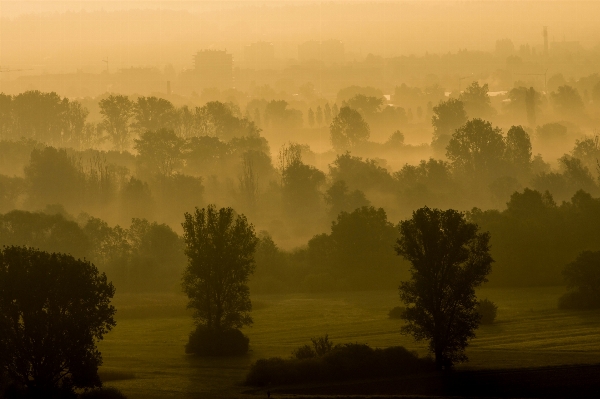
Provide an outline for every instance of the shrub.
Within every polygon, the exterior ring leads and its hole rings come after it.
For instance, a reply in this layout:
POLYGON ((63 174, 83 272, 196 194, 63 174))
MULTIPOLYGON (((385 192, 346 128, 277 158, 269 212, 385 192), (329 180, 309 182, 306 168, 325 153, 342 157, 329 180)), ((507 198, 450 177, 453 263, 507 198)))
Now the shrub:
POLYGON ((560 298, 558 304, 560 309, 579 309, 583 310, 600 308, 600 251, 583 251, 577 256, 576 260, 568 264, 562 272, 566 282, 569 291, 560 298))
POLYGON ((118 389, 110 387, 105 388, 101 388, 87 391, 80 394, 79 397, 81 399, 126 399, 126 396, 119 391, 118 389))
POLYGON ((328 339, 328 334, 323 335, 325 336, 315 338, 311 338, 312 346, 308 345, 304 345, 298 348, 292 352, 292 356, 297 359, 308 359, 313 358, 320 357, 331 351, 333 347, 333 343, 328 339))
MULTIPOLYGON (((322 356, 302 359, 296 358, 284 359, 280 358, 260 359, 252 365, 244 383, 251 386, 279 385, 303 383, 394 376, 433 370, 434 366, 431 358, 419 358, 415 352, 411 352, 402 347, 392 347, 384 349, 374 349, 365 344, 351 344, 337 345, 322 356)), ((310 346, 305 346, 312 350, 310 346)))
POLYGON ((186 345, 185 350, 187 354, 192 354, 200 356, 230 356, 243 355, 247 353, 249 348, 249 338, 240 331, 236 329, 228 329, 219 333, 209 330, 205 325, 198 325, 196 329, 190 334, 188 343, 186 345))
POLYGON ((483 324, 492 324, 495 320, 497 315, 497 311, 498 307, 495 303, 486 298, 487 299, 479 300, 476 311, 481 316, 480 323, 483 324))
POLYGON ((564 294, 560 297, 558 301, 558 305, 559 309, 570 310, 587 310, 598 309, 600 305, 597 300, 584 293, 577 291, 571 291, 564 294))
POLYGON ((292 352, 293 357, 297 359, 308 359, 317 357, 317 354, 311 346, 307 345, 303 345, 292 352))
POLYGON ((397 306, 395 307, 389 311, 388 315, 390 319, 401 319, 406 309, 405 307, 397 306))

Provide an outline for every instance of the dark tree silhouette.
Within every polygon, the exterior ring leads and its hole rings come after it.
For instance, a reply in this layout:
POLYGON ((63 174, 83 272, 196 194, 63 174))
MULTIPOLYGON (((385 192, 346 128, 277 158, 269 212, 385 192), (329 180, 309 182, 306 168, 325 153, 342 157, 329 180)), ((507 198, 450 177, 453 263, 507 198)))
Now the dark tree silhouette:
POLYGON ((103 117, 103 127, 107 132, 115 148, 120 151, 127 149, 129 144, 130 130, 129 121, 133 114, 133 104, 127 96, 119 95, 111 95, 107 98, 99 101, 100 113, 103 117))
POLYGON ((479 324, 480 318, 476 310, 477 304, 474 288, 487 281, 493 260, 489 252, 489 233, 478 233, 477 225, 466 220, 464 215, 454 210, 442 210, 425 207, 413 212, 411 219, 400 222, 400 237, 397 241, 396 251, 411 263, 411 280, 400 283, 400 299, 408 306, 402 318, 408 322, 402 329, 403 333, 413 335, 416 340, 429 340, 429 349, 434 354, 437 369, 448 369, 455 363, 468 360, 464 351, 479 324))
POLYGON ((206 331, 217 339, 221 336, 246 325, 252 324, 251 312, 251 304, 247 282, 255 267, 254 254, 258 241, 255 235, 254 228, 243 215, 235 216, 233 208, 222 208, 218 210, 213 204, 201 209, 196 208, 194 214, 186 213, 183 225, 186 247, 185 252, 188 257, 188 264, 183 277, 183 288, 189 299, 188 307, 194 310, 194 317, 199 328, 206 331))
POLYGON ((369 126, 364 120, 359 112, 349 107, 342 107, 337 116, 335 116, 330 126, 331 142, 334 148, 339 151, 350 149, 367 140, 370 136, 370 130, 369 126))
POLYGON ((175 108, 172 103, 165 99, 154 97, 139 97, 134 105, 132 109, 135 122, 132 127, 140 134, 149 131, 154 131, 160 129, 173 129, 177 121, 177 113, 175 108))
POLYGON ((185 140, 177 136, 174 131, 162 128, 156 131, 148 131, 141 135, 140 139, 135 139, 135 148, 139 154, 138 161, 142 168, 155 175, 165 178, 170 176, 182 166, 183 162, 183 149, 185 140))
POLYGON ((480 119, 474 119, 469 121, 454 132, 448 145, 446 154, 452 165, 455 170, 463 172, 472 177, 481 176, 487 174, 494 175, 502 172, 500 167, 503 164, 506 145, 500 129, 492 127, 491 123, 480 119))
POLYGON ((456 99, 450 99, 440 103, 432 109, 433 113, 432 119, 432 123, 434 130, 432 145, 437 151, 443 151, 446 147, 454 131, 461 126, 467 121, 467 115, 462 102, 456 99))
POLYGON ((559 307, 563 308, 584 309, 600 309, 600 251, 583 251, 577 256, 576 260, 568 264, 564 269, 562 273, 567 284, 568 292, 559 299, 559 307))
POLYGON ((494 114, 494 110, 491 105, 491 101, 488 92, 488 83, 481 86, 475 80, 471 85, 466 88, 463 93, 460 94, 459 98, 464 104, 465 109, 469 117, 474 118, 488 118, 494 114))
POLYGON ((5 370, 10 380, 28 390, 31 397, 48 397, 73 392, 73 388, 84 388, 102 386, 97 371, 102 362, 101 354, 95 344, 116 325, 114 320, 115 308, 109 303, 116 291, 104 274, 100 274, 95 266, 89 262, 78 260, 69 255, 43 252, 29 248, 12 246, 4 248, 0 253, 0 367, 5 370))

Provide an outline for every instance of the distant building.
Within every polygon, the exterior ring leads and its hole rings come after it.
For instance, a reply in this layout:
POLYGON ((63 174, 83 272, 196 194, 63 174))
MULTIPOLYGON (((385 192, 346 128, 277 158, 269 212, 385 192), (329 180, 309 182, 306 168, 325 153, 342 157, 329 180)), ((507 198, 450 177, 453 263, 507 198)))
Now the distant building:
POLYGON ((271 69, 275 67, 275 58, 274 47, 272 43, 264 42, 256 42, 244 47, 244 55, 245 67, 258 70, 263 69, 271 69))
POLYGON ((194 69, 191 71, 194 76, 194 80, 202 87, 207 87, 228 88, 233 86, 233 57, 225 51, 217 50, 203 50, 196 53, 194 57, 194 69))
POLYGON ((319 61, 325 64, 340 64, 344 62, 345 51, 343 42, 336 40, 329 40, 320 42, 316 41, 311 41, 303 43, 298 46, 298 58, 300 62, 319 61))

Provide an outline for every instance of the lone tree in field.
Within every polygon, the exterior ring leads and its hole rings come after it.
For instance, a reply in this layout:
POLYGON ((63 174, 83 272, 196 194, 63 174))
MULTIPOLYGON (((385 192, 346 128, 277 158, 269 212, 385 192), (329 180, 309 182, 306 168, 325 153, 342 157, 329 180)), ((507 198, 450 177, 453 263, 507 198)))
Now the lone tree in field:
POLYGON ((411 280, 400 284, 400 297, 407 307, 402 317, 408 322, 402 329, 402 333, 412 335, 418 340, 429 340, 429 350, 435 355, 436 368, 447 369, 456 363, 468 360, 464 352, 480 321, 474 288, 487 281, 486 276, 490 273, 493 260, 489 253, 489 233, 478 233, 478 226, 465 220, 465 215, 452 209, 444 211, 425 207, 413 212, 413 217, 400 223, 400 237, 397 241, 396 251, 411 263, 411 280))
POLYGON ((97 371, 102 362, 101 354, 95 344, 116 325, 114 320, 115 308, 109 304, 115 290, 112 283, 108 282, 104 273, 100 274, 95 266, 89 262, 75 259, 71 255, 44 252, 28 248, 11 246, 0 250, 0 368, 12 383, 27 391, 27 397, 67 397, 74 394, 74 388, 100 387, 101 383, 97 371))
POLYGON ((233 208, 222 208, 218 210, 214 205, 210 205, 205 209, 196 209, 193 215, 186 212, 183 224, 186 247, 185 252, 188 257, 188 264, 183 277, 183 288, 190 300, 187 307, 195 310, 194 317, 197 323, 197 328, 190 336, 185 352, 203 355, 221 355, 245 353, 248 349, 248 339, 238 330, 243 326, 252 324, 251 312, 251 304, 247 282, 255 267, 254 254, 258 242, 253 227, 243 215, 235 215, 233 208))

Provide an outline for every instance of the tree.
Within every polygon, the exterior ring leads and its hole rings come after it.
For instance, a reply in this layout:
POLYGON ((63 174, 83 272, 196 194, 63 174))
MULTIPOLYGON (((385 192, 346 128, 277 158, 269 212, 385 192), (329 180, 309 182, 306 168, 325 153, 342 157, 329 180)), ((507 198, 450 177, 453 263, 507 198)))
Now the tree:
POLYGON ((325 200, 329 208, 329 214, 331 218, 335 219, 340 212, 351 212, 356 209, 365 206, 369 206, 370 202, 362 191, 358 190, 350 191, 345 181, 341 180, 342 181, 337 181, 326 191, 325 200))
POLYGON ((79 205, 80 195, 84 181, 84 177, 80 167, 76 162, 74 158, 69 156, 65 149, 57 149, 53 147, 46 147, 41 149, 34 148, 31 154, 29 164, 24 167, 25 180, 28 186, 28 197, 27 201, 29 206, 40 208, 48 204, 55 204, 59 203, 64 205, 68 208, 79 205))
POLYGON ((115 148, 120 151, 128 149, 130 132, 129 127, 129 121, 133 113, 133 104, 127 96, 119 95, 111 95, 107 98, 99 101, 100 113, 103 117, 103 127, 107 132, 115 148))
POLYGON ((98 370, 103 360, 95 344, 116 325, 114 319, 115 309, 110 303, 115 291, 112 283, 108 282, 105 273, 100 274, 95 266, 87 261, 77 260, 70 255, 44 252, 28 248, 10 246, 0 251, 0 365, 5 371, 9 379, 27 389, 32 397, 51 397, 73 392, 73 388, 101 387, 98 370))
POLYGON ((505 151, 505 158, 515 169, 516 173, 526 174, 530 171, 532 158, 532 148, 529 134, 520 126, 512 126, 507 133, 505 141, 506 146, 505 151))
POLYGON ((264 120, 265 124, 273 128, 280 129, 298 128, 302 126, 302 111, 287 108, 289 104, 284 100, 273 100, 266 104, 264 115, 264 120))
POLYGON ((330 126, 331 141, 334 148, 339 151, 350 149, 369 139, 370 133, 370 128, 358 111, 354 110, 349 107, 342 107, 337 116, 335 116, 330 126))
POLYGON ((247 282, 255 267, 254 254, 257 243, 254 227, 248 223, 244 215, 235 215, 233 208, 222 208, 218 210, 213 204, 201 209, 196 208, 194 214, 185 213, 185 220, 182 224, 184 231, 185 253, 188 257, 188 265, 183 276, 183 288, 189 299, 188 308, 194 309, 194 317, 198 327, 208 332, 217 338, 231 330, 235 330, 253 323, 250 314, 251 304, 247 282))
POLYGON ((411 263, 411 280, 402 282, 399 289, 401 300, 408 306, 402 318, 408 322, 402 329, 402 333, 413 335, 416 340, 429 340, 429 349, 435 356, 436 368, 446 370, 456 363, 468 360, 464 351, 479 324, 480 318, 477 312, 477 301, 474 289, 487 281, 493 260, 489 253, 489 233, 478 233, 478 226, 466 220, 464 214, 451 209, 444 211, 425 207, 414 211, 411 219, 399 222, 400 237, 397 241, 396 252, 411 263))
POLYGON ((559 86, 556 92, 552 92, 550 95, 556 112, 563 117, 575 116, 576 117, 583 115, 585 108, 583 101, 577 89, 567 85, 559 86))
POLYGON ((559 307, 563 308, 582 309, 600 309, 600 251, 583 251, 577 256, 576 260, 568 264, 564 269, 562 273, 567 284, 568 292, 559 299, 559 307))
POLYGON ((36 90, 24 92, 13 97, 12 106, 15 128, 13 135, 19 137, 31 137, 39 141, 55 144, 61 143, 63 138, 61 134, 63 130, 65 114, 68 108, 68 99, 61 99, 56 92, 44 93, 36 90))
POLYGON ((324 120, 326 124, 329 124, 331 122, 332 118, 332 112, 331 107, 330 107, 328 102, 327 102, 324 107, 324 120))
POLYGON ((133 126, 139 134, 148 131, 154 131, 160 129, 174 129, 177 119, 177 112, 172 103, 164 99, 151 96, 153 97, 139 97, 132 109, 135 120, 135 122, 133 126))
POLYGON ((471 175, 488 173, 493 174, 501 172, 501 165, 506 145, 500 129, 492 127, 491 123, 480 119, 473 119, 455 131, 447 147, 446 155, 451 162, 454 169, 471 175))
POLYGON ((323 116, 324 118, 323 111, 320 105, 316 107, 316 120, 317 126, 321 126, 323 122, 323 116))
POLYGON ((434 130, 432 145, 437 151, 443 151, 447 145, 453 132, 467 121, 467 115, 462 102, 456 99, 450 99, 440 103, 436 106, 433 109, 432 123, 434 130))
POLYGON ((65 136, 67 137, 67 141, 78 150, 84 149, 82 144, 87 144, 85 139, 86 131, 86 120, 89 113, 88 109, 82 106, 80 102, 76 101, 73 101, 68 103, 65 119, 65 136))
POLYGON ((491 105, 491 101, 488 95, 488 83, 481 86, 475 80, 471 85, 466 88, 463 93, 460 94, 459 98, 464 104, 465 109, 469 117, 474 118, 488 118, 494 114, 494 110, 491 105))
POLYGON ((162 177, 170 177, 183 163, 183 156, 182 152, 185 140, 177 136, 173 130, 164 129, 160 129, 156 131, 146 131, 140 138, 135 140, 135 148, 139 154, 139 161, 145 169, 162 177))
POLYGON ((315 122, 315 114, 311 107, 310 109, 309 107, 308 114, 308 123, 311 128, 314 126, 315 122))

